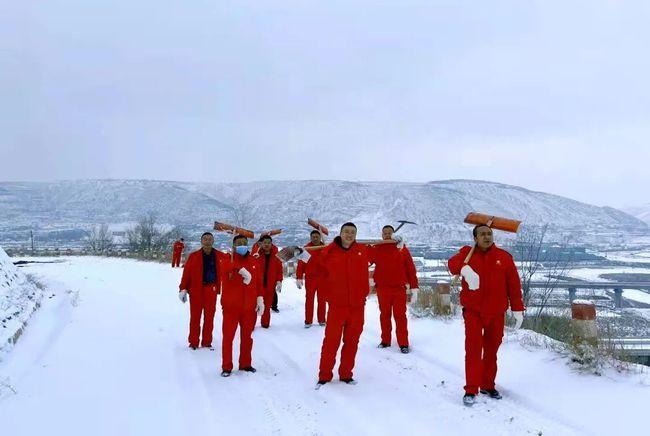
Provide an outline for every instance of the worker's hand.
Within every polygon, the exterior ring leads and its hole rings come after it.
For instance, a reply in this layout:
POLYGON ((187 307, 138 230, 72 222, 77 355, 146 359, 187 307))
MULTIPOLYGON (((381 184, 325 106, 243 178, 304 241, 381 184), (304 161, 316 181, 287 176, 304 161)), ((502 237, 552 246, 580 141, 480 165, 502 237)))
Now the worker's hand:
POLYGON ((478 290, 480 285, 480 281, 479 276, 468 264, 462 267, 460 274, 465 280, 470 290, 478 290))
POLYGON ((244 284, 246 285, 250 284, 251 280, 252 280, 252 276, 251 273, 245 268, 243 267, 237 272, 242 276, 244 284))
POLYGON ((256 311, 257 315, 262 315, 264 311, 264 303, 262 295, 257 297, 256 307, 256 311))
POLYGON ((277 281, 275 286, 275 290, 277 293, 281 293, 282 287, 282 283, 281 281, 277 281))
POLYGON ((514 329, 517 330, 521 328, 524 318, 524 312, 522 311, 513 311, 512 314, 515 319, 515 322, 514 329))
POLYGON ((297 258, 297 259, 306 263, 308 262, 311 256, 308 251, 299 247, 295 250, 294 254, 297 258))
POLYGON ((188 294, 186 290, 180 290, 178 296, 179 298, 182 303, 186 303, 188 298, 188 294))
POLYGON ((402 249, 404 246, 405 240, 403 236, 398 234, 393 233, 392 237, 391 238, 398 243, 396 245, 398 249, 402 249))
POLYGON ((416 304, 418 299, 418 294, 419 290, 418 288, 414 288, 410 290, 411 294, 411 304, 416 304))
POLYGON ((303 284, 303 279, 296 279, 296 284, 298 289, 302 289, 304 282, 303 284))

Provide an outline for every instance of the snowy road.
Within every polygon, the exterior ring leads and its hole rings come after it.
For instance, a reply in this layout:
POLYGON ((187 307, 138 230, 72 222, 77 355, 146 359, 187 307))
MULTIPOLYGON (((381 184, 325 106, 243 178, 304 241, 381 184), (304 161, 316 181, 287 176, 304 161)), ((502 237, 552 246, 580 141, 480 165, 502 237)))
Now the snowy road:
POLYGON ((220 312, 215 322, 216 350, 189 350, 186 345, 188 308, 175 298, 181 270, 159 264, 117 259, 71 258, 59 263, 31 265, 23 270, 40 276, 51 292, 14 350, 0 362, 0 406, 0 430, 7 435, 183 435, 187 434, 228 435, 472 434, 553 435, 578 434, 631 434, 645 427, 643 411, 650 396, 647 373, 597 377, 573 373, 564 359, 546 350, 528 351, 510 334, 500 352, 500 373, 496 383, 506 397, 499 402, 483 398, 471 409, 461 405, 463 378, 463 334, 461 321, 411 320, 412 354, 402 355, 395 346, 384 351, 376 348, 379 338, 378 308, 373 296, 367 304, 366 319, 355 370, 356 387, 336 382, 314 391, 323 328, 303 329, 303 294, 287 279, 280 297, 280 314, 273 314, 271 330, 254 330, 253 365, 259 370, 255 375, 236 371, 229 379, 220 378, 220 312))

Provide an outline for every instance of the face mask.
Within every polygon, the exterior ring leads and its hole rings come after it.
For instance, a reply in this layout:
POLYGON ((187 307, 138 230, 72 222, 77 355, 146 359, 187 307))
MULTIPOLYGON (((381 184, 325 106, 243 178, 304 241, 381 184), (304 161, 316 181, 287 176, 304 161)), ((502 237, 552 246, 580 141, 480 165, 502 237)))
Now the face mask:
POLYGON ((236 253, 243 256, 247 254, 248 250, 248 247, 246 246, 236 246, 235 249, 236 253))

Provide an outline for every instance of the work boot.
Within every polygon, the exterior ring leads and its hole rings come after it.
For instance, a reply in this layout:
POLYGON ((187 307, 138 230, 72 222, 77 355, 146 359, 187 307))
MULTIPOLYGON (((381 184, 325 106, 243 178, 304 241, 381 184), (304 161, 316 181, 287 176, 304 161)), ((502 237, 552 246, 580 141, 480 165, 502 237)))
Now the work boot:
POLYGON ((502 397, 498 390, 494 389, 488 389, 490 390, 482 389, 480 391, 481 394, 487 395, 491 398, 496 399, 502 399, 502 397))
POLYGON ((463 398, 463 404, 470 407, 473 406, 476 401, 476 396, 477 395, 473 394, 466 393, 463 398))

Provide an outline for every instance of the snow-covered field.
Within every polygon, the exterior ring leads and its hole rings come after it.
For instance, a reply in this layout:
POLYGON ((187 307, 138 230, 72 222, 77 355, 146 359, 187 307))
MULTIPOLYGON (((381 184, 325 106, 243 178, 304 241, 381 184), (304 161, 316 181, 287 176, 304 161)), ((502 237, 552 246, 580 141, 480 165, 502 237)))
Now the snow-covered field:
MULTIPOLYGON (((280 297, 280 314, 273 314, 271 330, 256 329, 254 336, 253 364, 259 371, 255 374, 235 372, 229 379, 220 378, 220 328, 215 328, 217 350, 189 350, 186 345, 188 308, 177 300, 176 291, 181 272, 166 265, 128 260, 84 257, 64 259, 63 263, 35 264, 23 269, 37 274, 55 296, 45 300, 21 339, 0 364, 0 429, 3 435, 174 435, 197 434, 243 435, 462 434, 502 435, 641 434, 647 426, 645 412, 650 394, 650 378, 647 372, 620 374, 611 371, 600 377, 575 372, 565 359, 548 350, 524 348, 517 339, 524 334, 508 332, 500 352, 500 370, 497 382, 505 397, 500 402, 483 398, 471 409, 461 404, 464 380, 462 320, 410 320, 412 354, 402 356, 395 347, 381 351, 375 347, 379 340, 378 308, 374 296, 369 299, 355 373, 356 387, 336 382, 314 391, 323 328, 303 329, 303 294, 287 279, 280 297)), ((217 313, 216 327, 222 320, 217 313)))

